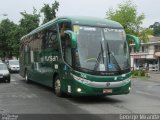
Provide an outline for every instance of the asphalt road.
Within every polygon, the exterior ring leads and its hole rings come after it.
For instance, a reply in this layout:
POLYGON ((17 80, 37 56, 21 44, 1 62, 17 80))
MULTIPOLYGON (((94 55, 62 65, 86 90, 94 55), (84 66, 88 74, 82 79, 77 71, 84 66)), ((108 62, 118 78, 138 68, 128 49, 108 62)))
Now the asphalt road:
MULTIPOLYGON (((96 119, 98 113, 98 120, 100 115, 101 114, 152 114, 156 114, 160 113, 160 82, 158 81, 139 80, 133 79, 132 82, 132 89, 130 94, 126 95, 109 96, 103 97, 82 97, 78 98, 70 97, 61 98, 57 97, 53 94, 52 90, 43 86, 36 84, 33 83, 29 84, 25 83, 24 79, 19 76, 19 74, 12 74, 11 77, 11 83, 0 83, 0 114, 10 113, 13 114, 61 114, 66 115, 70 114, 75 115, 84 114, 88 115, 92 114, 93 115, 91 116, 86 116, 91 120, 90 117, 94 118, 92 119, 96 119), (94 113, 95 116, 93 116, 94 113)), ((76 116, 74 117, 78 118, 80 117, 76 116)), ((103 115, 102 120, 104 117, 103 115)))

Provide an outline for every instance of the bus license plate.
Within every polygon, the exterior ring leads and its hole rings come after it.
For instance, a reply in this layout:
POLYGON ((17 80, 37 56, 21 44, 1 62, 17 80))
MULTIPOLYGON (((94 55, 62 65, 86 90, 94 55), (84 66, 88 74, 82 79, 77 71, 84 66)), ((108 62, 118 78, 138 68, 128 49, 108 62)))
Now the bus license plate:
POLYGON ((112 89, 103 89, 103 93, 112 93, 112 89))

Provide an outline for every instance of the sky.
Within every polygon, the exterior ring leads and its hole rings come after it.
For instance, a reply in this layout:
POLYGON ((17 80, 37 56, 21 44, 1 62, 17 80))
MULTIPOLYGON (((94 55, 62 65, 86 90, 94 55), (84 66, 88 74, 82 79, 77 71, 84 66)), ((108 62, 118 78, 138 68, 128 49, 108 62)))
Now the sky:
MULTIPOLYGON (((105 18, 106 17, 106 13, 109 9, 110 8, 116 9, 118 6, 118 4, 123 3, 128 0, 57 0, 60 4, 59 9, 57 13, 57 16, 68 16, 66 15, 73 16, 89 16, 101 18, 105 18)), ((54 3, 54 0, 0 0, 0 20, 7 18, 8 18, 12 21, 18 24, 20 19, 23 17, 20 14, 20 12, 24 12, 25 11, 28 13, 32 13, 34 7, 39 11, 43 6, 45 4, 50 4, 54 3), (3 16, 3 14, 7 14, 7 16, 3 16)), ((148 27, 154 23, 155 22, 160 22, 160 12, 159 8, 160 4, 160 0, 132 0, 133 4, 135 4, 137 7, 138 14, 140 14, 144 13, 145 15, 145 19, 142 26, 144 27, 148 27)))

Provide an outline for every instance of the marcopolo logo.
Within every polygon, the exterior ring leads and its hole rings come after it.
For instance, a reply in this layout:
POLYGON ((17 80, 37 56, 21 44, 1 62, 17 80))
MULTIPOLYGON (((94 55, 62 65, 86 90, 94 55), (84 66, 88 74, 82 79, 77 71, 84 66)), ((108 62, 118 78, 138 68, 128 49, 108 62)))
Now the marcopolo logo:
POLYGON ((107 81, 106 86, 110 86, 110 82, 108 82, 107 81))

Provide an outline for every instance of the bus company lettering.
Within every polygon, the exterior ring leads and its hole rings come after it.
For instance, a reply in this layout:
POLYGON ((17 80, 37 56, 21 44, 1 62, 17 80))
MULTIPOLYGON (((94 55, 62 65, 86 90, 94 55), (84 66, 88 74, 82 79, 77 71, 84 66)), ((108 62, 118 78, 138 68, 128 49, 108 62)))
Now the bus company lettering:
POLYGON ((58 56, 45 56, 44 59, 46 61, 58 61, 58 56))

